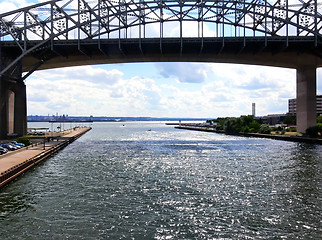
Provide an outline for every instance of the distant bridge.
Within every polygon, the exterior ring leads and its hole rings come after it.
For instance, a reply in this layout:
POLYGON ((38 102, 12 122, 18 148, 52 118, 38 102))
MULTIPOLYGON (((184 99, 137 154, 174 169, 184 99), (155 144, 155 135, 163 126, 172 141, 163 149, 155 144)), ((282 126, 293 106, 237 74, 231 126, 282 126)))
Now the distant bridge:
POLYGON ((322 2, 318 0, 187 0, 117 0, 113 1, 101 0, 86 1, 82 0, 54 0, 0 14, 0 139, 11 133, 22 135, 26 133, 27 126, 26 115, 26 92, 24 80, 36 70, 72 66, 95 64, 135 62, 217 62, 250 64, 285 67, 297 69, 297 130, 304 132, 306 128, 316 124, 316 109, 315 105, 316 85, 316 68, 322 66, 322 2))

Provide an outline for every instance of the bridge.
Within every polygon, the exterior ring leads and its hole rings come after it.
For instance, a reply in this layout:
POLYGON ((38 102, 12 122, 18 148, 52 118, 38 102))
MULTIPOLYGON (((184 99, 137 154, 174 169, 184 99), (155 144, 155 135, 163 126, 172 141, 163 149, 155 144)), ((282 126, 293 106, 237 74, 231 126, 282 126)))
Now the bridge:
POLYGON ((322 2, 318 0, 119 0, 53 0, 0 14, 0 139, 10 134, 24 135, 27 129, 26 89, 24 80, 37 70, 81 65, 136 62, 215 62, 249 64, 293 68, 297 70, 297 129, 303 133, 307 128, 316 124, 316 69, 322 66, 322 2))

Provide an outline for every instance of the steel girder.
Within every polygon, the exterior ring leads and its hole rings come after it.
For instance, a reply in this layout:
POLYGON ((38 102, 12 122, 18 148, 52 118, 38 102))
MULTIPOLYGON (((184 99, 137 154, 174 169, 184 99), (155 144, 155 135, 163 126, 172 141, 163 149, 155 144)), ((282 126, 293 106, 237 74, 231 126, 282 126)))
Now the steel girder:
POLYGON ((25 77, 29 75, 50 57, 40 53, 45 48, 50 48, 53 52, 55 40, 78 40, 79 44, 83 39, 92 39, 157 38, 210 37, 220 37, 225 38, 230 37, 283 36, 287 40, 289 36, 313 37, 316 47, 322 35, 322 0, 186 0, 92 0, 88 1, 82 0, 53 0, 5 13, 0 14, 0 41, 18 46, 21 52, 15 55, 9 64, 5 66, 0 66, 0 77, 16 64, 29 54, 39 54, 39 63, 32 67, 25 77))

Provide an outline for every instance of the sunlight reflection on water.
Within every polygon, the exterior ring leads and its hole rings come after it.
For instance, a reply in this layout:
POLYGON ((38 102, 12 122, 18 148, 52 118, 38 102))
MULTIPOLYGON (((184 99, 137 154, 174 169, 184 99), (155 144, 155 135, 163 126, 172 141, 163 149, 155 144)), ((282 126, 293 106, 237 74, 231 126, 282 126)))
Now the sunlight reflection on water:
POLYGON ((132 122, 120 127, 121 123, 96 123, 92 130, 59 153, 2 190, 0 196, 0 236, 6 239, 53 239, 207 239, 215 238, 230 239, 286 238, 291 239, 318 239, 321 235, 322 186, 321 181, 321 146, 252 138, 246 138, 198 132, 178 130, 160 123, 141 123, 132 122))

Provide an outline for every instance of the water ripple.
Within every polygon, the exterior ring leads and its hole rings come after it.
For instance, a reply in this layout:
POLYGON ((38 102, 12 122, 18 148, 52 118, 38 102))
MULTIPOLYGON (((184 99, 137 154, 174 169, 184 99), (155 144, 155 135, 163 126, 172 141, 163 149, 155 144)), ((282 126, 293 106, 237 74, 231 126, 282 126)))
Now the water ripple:
POLYGON ((124 128, 114 123, 95 124, 93 130, 67 147, 61 152, 26 174, 14 183, 1 190, 0 197, 0 239, 155 239, 318 239, 322 234, 321 214, 322 210, 321 146, 276 141, 263 139, 235 137, 208 133, 193 132, 176 130, 160 123, 127 123, 124 128))

